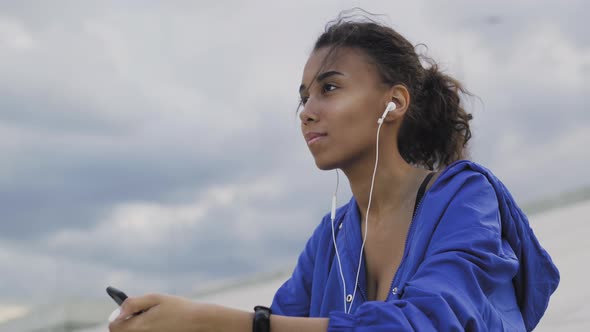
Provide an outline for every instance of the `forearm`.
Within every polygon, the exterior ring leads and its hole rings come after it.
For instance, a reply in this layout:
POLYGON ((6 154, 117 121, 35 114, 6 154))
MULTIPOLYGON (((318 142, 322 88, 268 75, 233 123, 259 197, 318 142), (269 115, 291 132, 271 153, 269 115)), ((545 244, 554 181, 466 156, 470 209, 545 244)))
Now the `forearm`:
MULTIPOLYGON (((213 319, 214 331, 224 331, 251 332, 254 313, 220 306, 215 310, 213 319)), ((298 331, 321 332, 326 332, 328 327, 328 318, 287 317, 289 316, 271 315, 270 326, 272 332, 291 332, 298 331)))
POLYGON ((271 315, 271 332, 291 332, 298 331, 321 332, 326 332, 328 328, 328 318, 318 318, 296 317, 292 317, 275 315, 271 315))

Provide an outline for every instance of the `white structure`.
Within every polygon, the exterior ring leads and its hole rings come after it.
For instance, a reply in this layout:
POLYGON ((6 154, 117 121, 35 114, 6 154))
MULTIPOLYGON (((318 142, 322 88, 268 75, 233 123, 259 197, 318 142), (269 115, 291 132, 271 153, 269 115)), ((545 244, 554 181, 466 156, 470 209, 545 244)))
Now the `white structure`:
MULTIPOLYGON (((542 245, 548 250, 561 273, 561 282, 556 292, 551 299, 548 311, 535 331, 590 331, 590 289, 584 281, 590 269, 586 264, 590 254, 590 241, 587 236, 590 232, 590 196, 587 190, 565 202, 559 201, 557 205, 553 202, 541 204, 541 211, 529 214, 531 224, 542 245)), ((49 307, 37 308, 24 317, 0 324, 0 332, 108 332, 106 319, 115 306, 111 300, 105 297, 105 301, 98 303, 91 303, 80 301, 49 307)), ((275 274, 223 285, 192 296, 195 300, 220 304, 251 311, 254 305, 263 304, 270 304, 275 291, 289 275, 291 271, 283 271, 275 274)))

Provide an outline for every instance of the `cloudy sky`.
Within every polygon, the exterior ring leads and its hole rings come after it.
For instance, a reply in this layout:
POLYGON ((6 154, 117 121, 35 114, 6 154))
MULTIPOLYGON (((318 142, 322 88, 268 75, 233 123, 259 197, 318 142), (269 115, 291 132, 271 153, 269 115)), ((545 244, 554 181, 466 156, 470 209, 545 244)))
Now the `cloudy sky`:
MULTIPOLYGON (((587 32, 587 15, 590 5, 583 1, 497 1, 484 3, 468 1, 264 1, 51 1, 0 1, 0 305, 0 309, 58 300, 75 296, 103 298, 106 285, 113 284, 133 294, 155 291, 188 294, 211 281, 292 266, 309 235, 329 207, 336 175, 318 171, 300 134, 296 110, 302 70, 314 40, 340 11, 357 6, 386 16, 380 18, 416 44, 426 43, 429 53, 479 97, 468 104, 475 117, 471 158, 491 168, 524 203, 588 186, 590 131, 590 36, 587 32), (266 253, 264 261, 257 260, 257 251, 266 253)), ((347 201, 350 192, 342 188, 340 202, 347 201)))

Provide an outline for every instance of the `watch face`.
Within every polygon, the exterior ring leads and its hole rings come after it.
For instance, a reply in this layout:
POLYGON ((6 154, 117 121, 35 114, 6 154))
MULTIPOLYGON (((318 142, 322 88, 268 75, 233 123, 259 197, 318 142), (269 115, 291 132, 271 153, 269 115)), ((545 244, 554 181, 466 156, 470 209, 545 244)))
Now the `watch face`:
POLYGON ((262 306, 258 305, 260 306, 255 306, 254 309, 255 312, 259 310, 265 310, 269 312, 270 313, 272 312, 270 308, 268 307, 262 306))

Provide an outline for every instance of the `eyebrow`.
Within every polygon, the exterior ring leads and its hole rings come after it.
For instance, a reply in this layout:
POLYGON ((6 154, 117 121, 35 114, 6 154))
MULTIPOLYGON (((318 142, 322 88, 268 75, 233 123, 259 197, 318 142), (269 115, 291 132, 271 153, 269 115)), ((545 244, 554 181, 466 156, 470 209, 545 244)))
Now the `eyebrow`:
MULTIPOLYGON (((318 75, 315 80, 318 82, 319 82, 329 77, 336 75, 340 75, 344 76, 344 74, 340 72, 336 71, 328 71, 318 75)), ((307 87, 303 84, 301 84, 299 88, 299 93, 301 94, 306 88, 307 87)))

